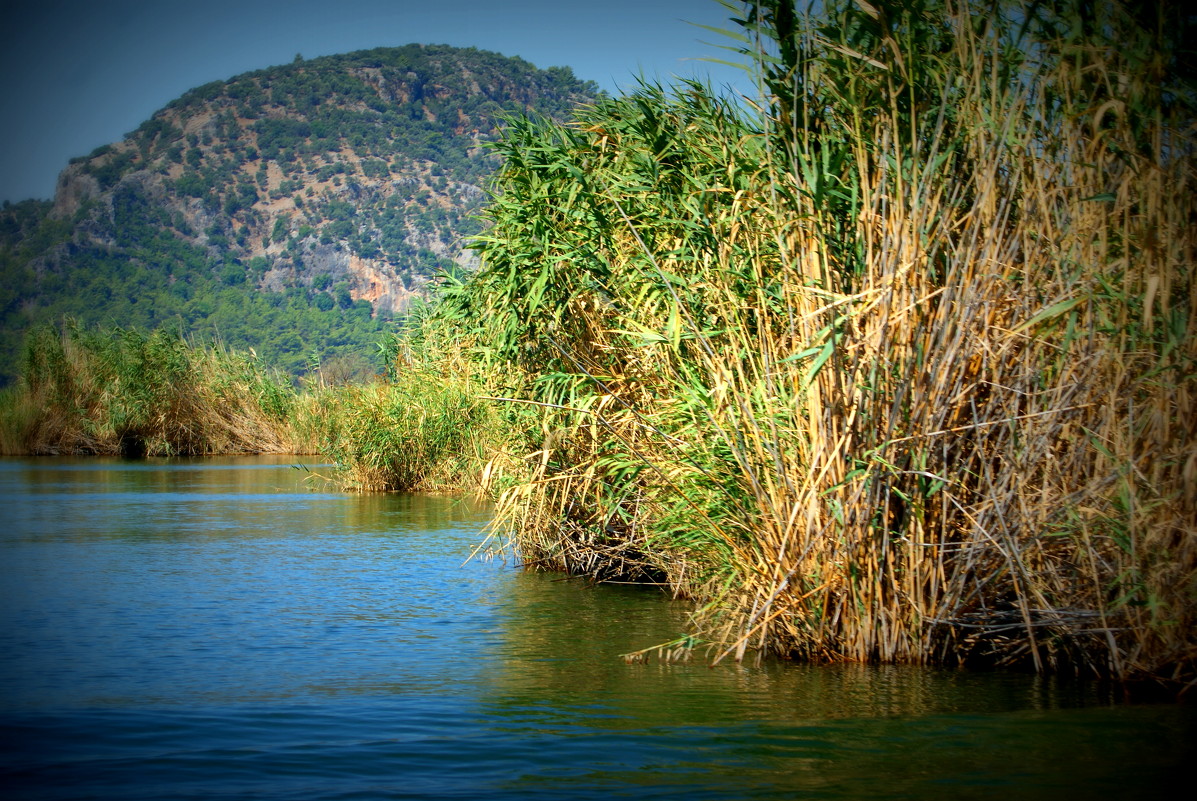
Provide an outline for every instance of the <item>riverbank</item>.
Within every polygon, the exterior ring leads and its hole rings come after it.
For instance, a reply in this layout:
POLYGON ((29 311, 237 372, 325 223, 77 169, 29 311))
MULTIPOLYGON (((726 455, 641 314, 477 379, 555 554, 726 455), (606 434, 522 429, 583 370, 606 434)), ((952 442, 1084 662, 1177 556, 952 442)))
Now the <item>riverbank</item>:
POLYGON ((0 395, 0 455, 203 456, 242 454, 322 454, 338 466, 335 479, 343 488, 364 491, 479 491, 486 463, 502 448, 501 421, 461 367, 452 365, 447 350, 440 353, 436 364, 404 358, 372 383, 326 384, 320 375, 301 386, 247 354, 191 343, 166 331, 146 332, 123 329, 86 329, 68 322, 60 328, 40 328, 28 335, 21 381, 0 395))
POLYGON ((287 378, 265 367, 253 357, 216 346, 196 346, 162 329, 153 333, 124 329, 86 329, 68 322, 60 328, 42 327, 27 335, 21 381, 0 396, 0 453, 41 455, 80 454, 139 456, 205 455, 228 453, 315 453, 322 426, 317 399, 296 393, 287 378))

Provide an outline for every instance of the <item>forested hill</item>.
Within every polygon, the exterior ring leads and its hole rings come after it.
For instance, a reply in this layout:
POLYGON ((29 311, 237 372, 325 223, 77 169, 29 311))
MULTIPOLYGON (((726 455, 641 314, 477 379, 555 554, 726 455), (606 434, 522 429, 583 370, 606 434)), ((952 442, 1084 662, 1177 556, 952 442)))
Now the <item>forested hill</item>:
POLYGON ((314 362, 372 353, 380 335, 441 268, 472 263, 463 239, 479 231, 476 218, 497 159, 485 148, 509 113, 531 113, 562 118, 573 105, 595 99, 599 89, 562 66, 541 70, 522 60, 474 49, 410 45, 293 62, 204 85, 172 102, 123 139, 72 161, 60 178, 54 200, 5 204, 0 214, 0 381, 10 381, 18 367, 21 336, 33 324, 63 320, 150 328, 168 325, 242 349, 254 348, 261 358, 298 374, 314 362))

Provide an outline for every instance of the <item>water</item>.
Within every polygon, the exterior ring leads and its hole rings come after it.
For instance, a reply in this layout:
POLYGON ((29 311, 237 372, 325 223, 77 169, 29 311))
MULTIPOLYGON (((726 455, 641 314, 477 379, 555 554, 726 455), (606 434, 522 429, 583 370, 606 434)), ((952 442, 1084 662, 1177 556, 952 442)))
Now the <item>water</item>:
POLYGON ((595 586, 468 557, 487 519, 487 508, 462 499, 414 496, 353 496, 329 492, 293 459, 252 458, 197 461, 0 460, 0 797, 15 799, 399 799, 403 798, 972 799, 1169 798, 1172 777, 1188 782, 1197 718, 1189 707, 1112 705, 1093 687, 1028 677, 900 668, 626 664, 617 655, 669 640, 682 632, 685 608, 641 587, 595 586))

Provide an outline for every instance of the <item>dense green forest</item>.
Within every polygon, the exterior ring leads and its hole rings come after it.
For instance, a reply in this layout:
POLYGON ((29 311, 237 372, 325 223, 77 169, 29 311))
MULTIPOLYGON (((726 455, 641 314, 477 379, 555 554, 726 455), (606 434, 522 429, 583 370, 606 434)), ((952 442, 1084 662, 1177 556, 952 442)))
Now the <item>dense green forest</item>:
POLYGON ((254 352, 263 360, 298 375, 316 364, 339 362, 358 371, 375 369, 376 343, 436 274, 472 266, 465 240, 481 230, 478 216, 499 157, 489 150, 508 115, 533 113, 562 119, 574 105, 597 97, 595 85, 577 80, 567 68, 538 69, 521 60, 474 49, 411 45, 294 62, 198 87, 174 101, 120 141, 73 160, 61 177, 55 200, 4 204, 0 220, 0 383, 16 377, 23 334, 36 324, 64 320, 150 329, 166 326, 184 334, 254 352))
MULTIPOLYGON (((70 320, 87 324, 120 325, 149 330, 164 328, 207 342, 220 342, 243 351, 254 350, 266 361, 296 375, 309 369, 313 361, 350 363, 367 370, 378 343, 393 326, 386 315, 375 316, 367 300, 353 301, 341 286, 328 293, 298 285, 274 292, 250 291, 252 278, 241 265, 216 262, 202 249, 174 237, 157 232, 127 249, 82 248, 72 254, 66 269, 38 271, 9 263, 4 264, 5 284, 0 289, 0 307, 4 308, 3 331, 4 378, 9 381, 18 371, 25 334, 38 322, 70 320)), ((46 221, 41 230, 60 228, 54 221, 46 221)), ((27 254, 17 247, 14 262, 27 254)))

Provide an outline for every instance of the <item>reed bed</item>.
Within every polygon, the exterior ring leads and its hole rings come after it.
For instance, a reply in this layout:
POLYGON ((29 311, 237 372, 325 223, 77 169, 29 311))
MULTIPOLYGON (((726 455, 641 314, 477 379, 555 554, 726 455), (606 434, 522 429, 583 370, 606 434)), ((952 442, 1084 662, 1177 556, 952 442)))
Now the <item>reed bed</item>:
POLYGON ((480 397, 481 392, 448 343, 425 344, 429 334, 395 340, 388 374, 366 383, 327 383, 321 372, 298 388, 291 378, 265 368, 253 355, 194 344, 166 331, 146 332, 122 329, 85 329, 69 322, 60 329, 45 327, 29 333, 22 382, 0 396, 0 453, 30 455, 88 454, 139 457, 258 453, 321 454, 336 464, 328 479, 343 489, 357 491, 482 491, 488 463, 499 464, 511 423, 480 397))
POLYGON ((319 405, 299 400, 289 379, 264 368, 252 355, 239 354, 220 347, 198 347, 167 331, 149 333, 126 329, 88 330, 67 322, 61 329, 43 326, 28 335, 21 383, 6 390, 0 409, 0 446, 5 454, 88 454, 142 456, 204 455, 223 453, 313 453, 319 425, 319 405))
POLYGON ((809 657, 893 661, 985 660, 1121 676, 1191 670, 1195 568, 1192 477, 1183 475, 1197 441, 1188 405, 1194 353, 1192 324, 1193 162, 1180 120, 1162 123, 1164 104, 1148 67, 1160 43, 1118 4, 1108 4, 1108 29, 1072 38, 1033 39, 1059 20, 1031 21, 1016 40, 1014 22, 956 5, 933 21, 861 3, 833 10, 831 22, 794 28, 791 64, 768 75, 775 91, 806 92, 805 103, 779 104, 772 131, 788 170, 774 173, 773 186, 786 213, 778 223, 786 318, 765 338, 739 341, 741 358, 726 374, 728 412, 711 416, 759 496, 758 562, 719 638, 737 655, 753 640, 809 657), (785 386, 782 424, 741 413, 757 386, 785 386))
POLYGON ((836 1, 806 15, 781 2, 736 3, 739 47, 755 64, 765 100, 747 111, 694 83, 639 91, 580 111, 570 126, 515 121, 500 149, 505 160, 476 279, 448 292, 431 324, 456 333, 488 372, 489 398, 520 412, 525 450, 502 465, 497 538, 509 537, 528 562, 609 579, 651 581, 698 601, 693 635, 660 650, 677 658, 705 640, 714 661, 768 651, 813 660, 994 664, 1186 685, 1197 680, 1197 416, 1192 408, 1196 370, 1194 90, 1182 42, 1188 18, 1165 2, 1147 13, 1107 0, 1089 7, 933 2, 903 4, 836 1))

